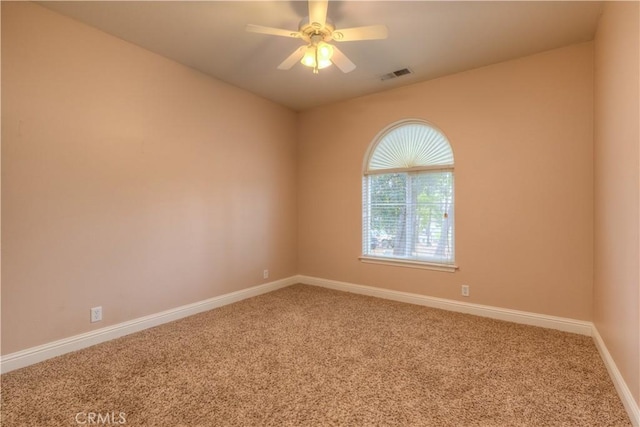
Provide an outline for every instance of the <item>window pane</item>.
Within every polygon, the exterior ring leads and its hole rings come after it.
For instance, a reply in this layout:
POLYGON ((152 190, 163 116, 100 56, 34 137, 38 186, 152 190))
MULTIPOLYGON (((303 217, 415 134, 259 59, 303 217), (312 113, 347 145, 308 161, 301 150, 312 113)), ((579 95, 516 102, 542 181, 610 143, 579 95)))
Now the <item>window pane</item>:
POLYGON ((453 263, 453 172, 421 172, 419 173, 401 173, 374 175, 366 177, 365 186, 368 190, 369 216, 364 218, 365 234, 368 238, 364 243, 364 253, 369 255, 447 263, 453 263))
POLYGON ((390 256, 397 252, 397 248, 405 246, 404 233, 407 208, 406 204, 407 184, 407 174, 397 173, 393 174, 373 175, 369 177, 370 204, 369 229, 369 253, 373 255, 390 256))
POLYGON ((452 262, 453 254, 453 177, 451 172, 434 172, 411 175, 411 223, 409 231, 412 237, 412 251, 411 256, 418 258, 444 262, 452 262))

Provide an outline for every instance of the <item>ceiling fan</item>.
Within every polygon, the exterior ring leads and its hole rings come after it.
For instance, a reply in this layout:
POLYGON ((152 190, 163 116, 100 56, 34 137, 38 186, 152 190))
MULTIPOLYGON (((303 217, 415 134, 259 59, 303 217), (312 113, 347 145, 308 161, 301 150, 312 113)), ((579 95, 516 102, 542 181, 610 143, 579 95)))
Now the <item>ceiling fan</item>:
POLYGON ((344 73, 352 72, 357 66, 350 60, 335 46, 328 42, 333 41, 341 42, 349 41, 387 39, 388 31, 386 25, 377 25, 357 27, 337 30, 327 16, 328 0, 309 0, 308 4, 309 12, 309 17, 302 20, 297 31, 248 24, 245 29, 250 32, 302 39, 306 44, 299 47, 276 68, 283 70, 289 70, 299 61, 304 65, 313 69, 313 73, 317 74, 319 70, 334 64, 344 73))

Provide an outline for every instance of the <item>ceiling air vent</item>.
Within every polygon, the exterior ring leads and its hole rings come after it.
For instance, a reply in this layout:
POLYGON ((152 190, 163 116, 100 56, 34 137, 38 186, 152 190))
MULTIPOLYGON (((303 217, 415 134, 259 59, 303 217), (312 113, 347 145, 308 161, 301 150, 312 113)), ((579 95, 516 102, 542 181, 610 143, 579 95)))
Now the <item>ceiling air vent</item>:
POLYGON ((411 70, 407 68, 403 68, 403 69, 398 70, 382 75, 380 79, 383 81, 400 77, 406 75, 410 74, 413 72, 411 70))

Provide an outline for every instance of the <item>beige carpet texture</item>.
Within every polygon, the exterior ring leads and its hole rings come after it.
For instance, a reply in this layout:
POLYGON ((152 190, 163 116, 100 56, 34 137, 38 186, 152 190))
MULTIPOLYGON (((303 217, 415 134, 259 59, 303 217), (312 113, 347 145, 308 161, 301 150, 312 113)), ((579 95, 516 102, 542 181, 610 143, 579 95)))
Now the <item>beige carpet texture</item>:
POLYGON ((91 424, 138 426, 631 426, 593 341, 588 337, 303 285, 296 285, 137 333, 5 374, 1 376, 1 426, 74 426, 91 424))

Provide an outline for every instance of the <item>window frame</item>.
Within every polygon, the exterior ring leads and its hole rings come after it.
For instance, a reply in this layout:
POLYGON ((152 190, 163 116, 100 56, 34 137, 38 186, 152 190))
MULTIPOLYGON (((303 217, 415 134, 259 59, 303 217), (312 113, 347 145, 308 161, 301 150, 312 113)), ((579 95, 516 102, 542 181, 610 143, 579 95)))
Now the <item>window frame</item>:
POLYGON ((395 122, 381 130, 371 142, 364 157, 362 179, 362 201, 361 214, 362 226, 361 230, 362 236, 362 253, 358 260, 364 263, 368 263, 451 272, 457 271, 459 267, 455 264, 455 240, 456 236, 455 217, 455 162, 451 145, 448 138, 439 128, 424 120, 411 118, 395 122), (420 259, 416 257, 399 257, 372 255, 368 253, 369 236, 364 234, 370 233, 369 226, 365 227, 365 221, 370 220, 371 205, 369 192, 370 190, 370 176, 397 173, 406 173, 407 175, 428 174, 431 172, 435 173, 442 172, 451 172, 451 200, 453 217, 451 219, 451 261, 441 262, 431 259, 420 259), (389 134, 397 129, 409 125, 418 125, 427 127, 436 132, 446 142, 452 160, 448 164, 422 165, 403 168, 371 169, 370 165, 376 150, 389 134))

